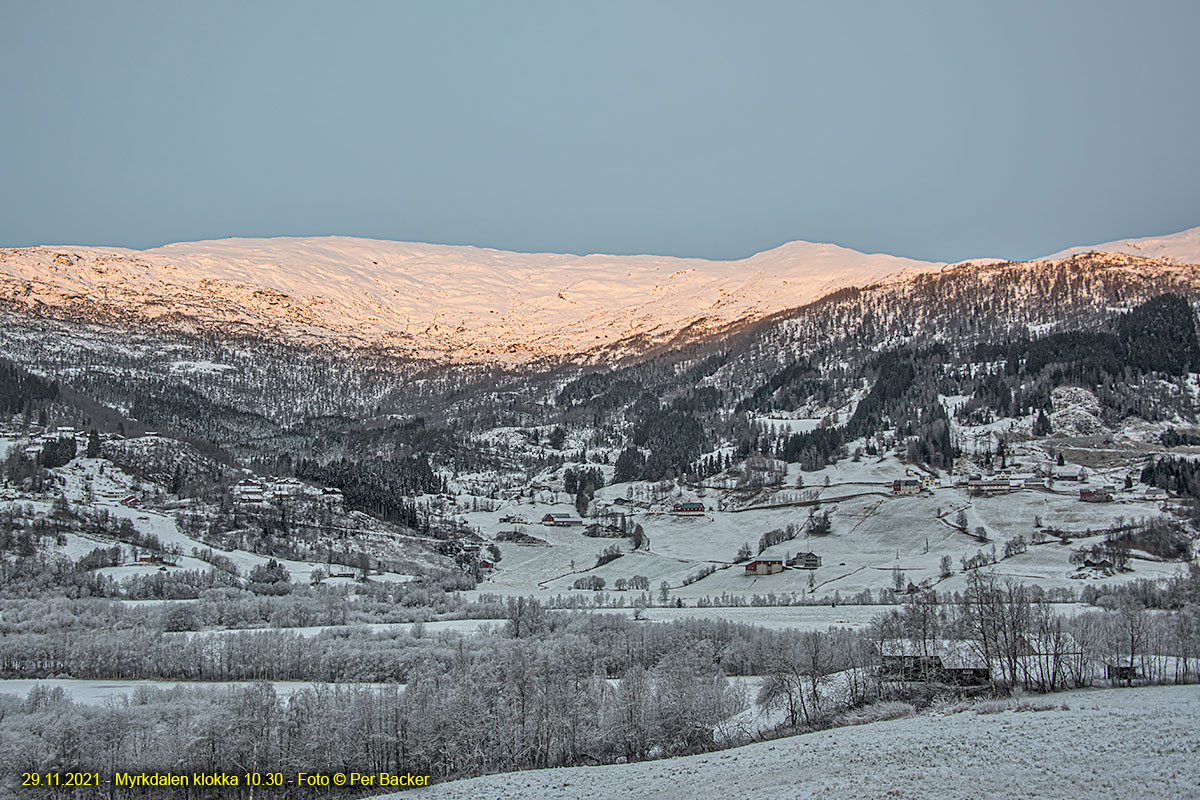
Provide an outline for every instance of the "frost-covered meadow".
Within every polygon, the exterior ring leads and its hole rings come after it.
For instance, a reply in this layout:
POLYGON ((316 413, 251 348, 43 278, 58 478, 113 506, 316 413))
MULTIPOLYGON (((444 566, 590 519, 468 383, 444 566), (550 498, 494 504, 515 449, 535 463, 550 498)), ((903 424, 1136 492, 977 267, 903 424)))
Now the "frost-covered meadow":
POLYGON ((1178 800, 1194 799, 1200 782, 1200 687, 1190 686, 1081 691, 974 703, 949 703, 912 716, 820 731, 717 752, 642 763, 527 771, 457 781, 385 797, 427 800, 591 800, 724 800, 733 797, 749 800, 821 800, 1021 798, 1025 800, 1119 800, 1132 797, 1178 800))

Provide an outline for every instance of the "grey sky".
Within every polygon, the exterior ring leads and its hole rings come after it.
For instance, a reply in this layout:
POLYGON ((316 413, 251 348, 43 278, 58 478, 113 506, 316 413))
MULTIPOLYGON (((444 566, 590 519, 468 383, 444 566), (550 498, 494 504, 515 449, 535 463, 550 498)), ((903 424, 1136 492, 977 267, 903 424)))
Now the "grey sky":
POLYGON ((574 2, 37 2, 0 0, 0 246, 63 243, 148 247, 172 241, 238 236, 341 234, 537 251, 649 253, 730 258, 800 238, 936 261, 980 256, 1033 257, 1076 245, 1200 226, 1200 46, 1200 2, 1143 2, 574 2))

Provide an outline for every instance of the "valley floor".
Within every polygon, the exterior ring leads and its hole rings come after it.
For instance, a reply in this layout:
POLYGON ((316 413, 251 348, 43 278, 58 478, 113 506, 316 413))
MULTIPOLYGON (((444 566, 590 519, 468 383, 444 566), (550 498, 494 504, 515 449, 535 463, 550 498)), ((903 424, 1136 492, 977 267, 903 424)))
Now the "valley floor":
POLYGON ((388 796, 400 800, 591 800, 595 798, 654 800, 725 800, 733 797, 754 800, 895 798, 1067 800, 1101 798, 1196 798, 1200 779, 1200 686, 1088 690, 984 703, 905 718, 813 733, 708 754, 632 764, 516 772, 453 782, 388 796))

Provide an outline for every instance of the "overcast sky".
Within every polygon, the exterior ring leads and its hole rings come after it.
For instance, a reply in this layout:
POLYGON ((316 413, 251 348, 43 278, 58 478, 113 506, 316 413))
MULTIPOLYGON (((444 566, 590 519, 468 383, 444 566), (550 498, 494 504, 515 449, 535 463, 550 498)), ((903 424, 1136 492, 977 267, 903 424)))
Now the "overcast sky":
POLYGON ((168 242, 225 237, 336 234, 538 251, 636 253, 735 258, 801 238, 931 260, 1040 256, 1069 246, 1176 231, 1200 224, 1200 2, 745 2, 300 2, 41 2, 0 1, 0 245, 99 244, 144 248, 168 242))

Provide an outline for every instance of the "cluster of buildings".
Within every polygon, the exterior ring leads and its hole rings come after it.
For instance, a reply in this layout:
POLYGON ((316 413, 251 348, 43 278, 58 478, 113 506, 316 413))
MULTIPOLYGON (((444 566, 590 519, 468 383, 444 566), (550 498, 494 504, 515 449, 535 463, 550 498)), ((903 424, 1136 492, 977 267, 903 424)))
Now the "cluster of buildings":
POLYGON ((1011 477, 1002 473, 992 476, 973 475, 968 478, 967 485, 969 491, 973 494, 985 495, 1011 492, 1026 489, 1048 489, 1047 479, 1037 476, 1011 477))
POLYGON ((763 576, 781 573, 786 569, 794 569, 817 570, 821 565, 821 557, 813 552, 803 552, 786 559, 757 559, 745 564, 745 576, 763 576))
POLYGON ((897 496, 908 495, 915 495, 926 489, 930 489, 937 485, 937 479, 930 475, 923 475, 919 477, 896 479, 892 482, 891 486, 892 494, 897 496))
POLYGON ((293 478, 278 478, 264 479, 244 478, 230 489, 235 503, 243 505, 265 505, 302 499, 321 501, 332 510, 341 510, 343 506, 343 494, 339 489, 314 486, 293 478))
POLYGON ((1086 502, 1112 502, 1116 491, 1116 487, 1109 485, 1099 487, 1083 488, 1079 489, 1079 500, 1086 502))
POLYGON ((23 456, 28 459, 36 458, 42 451, 44 445, 50 443, 56 443, 65 439, 73 440, 78 448, 86 446, 86 433, 72 426, 58 426, 57 428, 49 429, 30 440, 28 444, 23 448, 23 456))
MULTIPOLYGON (((1087 482, 1087 473, 1083 468, 1066 466, 1053 469, 1049 475, 1035 474, 1031 475, 1014 475, 1009 471, 1003 470, 990 475, 971 474, 964 480, 960 479, 955 485, 965 488, 973 495, 985 496, 1031 489, 1048 489, 1051 480, 1059 482, 1087 482)), ((916 495, 937 485, 935 478, 926 475, 918 477, 899 478, 892 481, 890 489, 893 496, 916 495)), ((1096 487, 1081 488, 1079 500, 1089 502, 1112 502, 1117 491, 1115 486, 1105 485, 1096 487)), ((1157 487, 1148 487, 1143 498, 1152 501, 1167 500, 1167 492, 1157 487)))
MULTIPOLYGON (((540 523, 545 526, 558 527, 569 527, 582 526, 586 523, 581 517, 567 513, 547 513, 540 519, 540 523)), ((669 512, 672 516, 681 517, 704 517, 707 510, 703 502, 690 501, 676 503, 671 507, 669 512)), ((500 523, 528 524, 527 518, 521 515, 509 515, 500 517, 500 523)), ((619 498, 614 501, 614 505, 634 505, 633 501, 626 498, 619 498)))
MULTIPOLYGON (((993 652, 990 659, 985 657, 982 646, 976 641, 939 639, 931 641, 915 641, 908 639, 887 639, 880 644, 880 678, 916 682, 932 682, 963 685, 981 685, 995 678, 1037 682, 1051 686, 1065 686, 1073 665, 1083 660, 1084 652, 1077 640, 1065 632, 1060 637, 1053 639, 1029 635, 1018 635, 1006 657, 1016 675, 1003 676, 1003 665, 996 665, 1001 656, 993 652)), ((1105 678, 1114 682, 1131 682, 1144 677, 1136 667, 1119 658, 1111 657, 1105 661, 1105 678)))

